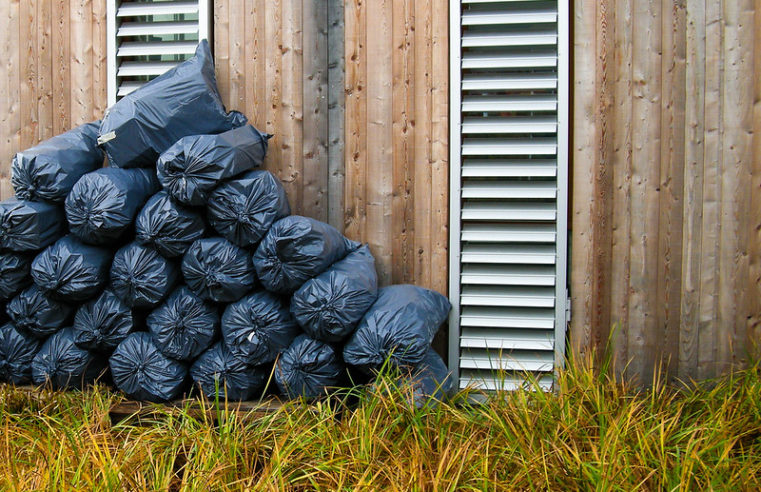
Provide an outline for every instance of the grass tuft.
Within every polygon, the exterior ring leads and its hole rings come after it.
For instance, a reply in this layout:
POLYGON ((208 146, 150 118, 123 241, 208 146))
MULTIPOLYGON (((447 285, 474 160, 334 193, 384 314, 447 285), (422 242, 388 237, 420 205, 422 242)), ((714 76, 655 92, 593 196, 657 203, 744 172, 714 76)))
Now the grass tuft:
POLYGON ((556 392, 525 390, 489 395, 466 389, 448 402, 415 409, 408 389, 396 387, 393 377, 381 377, 374 386, 353 389, 316 403, 292 401, 276 412, 260 417, 237 414, 223 399, 212 402, 213 413, 193 412, 189 403, 179 411, 159 410, 150 421, 111 423, 108 410, 123 397, 102 386, 79 392, 27 391, 9 386, 0 386, 2 441, 0 448, 0 490, 356 490, 656 490, 757 489, 761 480, 761 373, 757 365, 705 384, 667 386, 656 377, 652 387, 642 391, 585 364, 571 362, 558 376, 556 392), (474 396, 486 397, 485 403, 471 403, 474 396))

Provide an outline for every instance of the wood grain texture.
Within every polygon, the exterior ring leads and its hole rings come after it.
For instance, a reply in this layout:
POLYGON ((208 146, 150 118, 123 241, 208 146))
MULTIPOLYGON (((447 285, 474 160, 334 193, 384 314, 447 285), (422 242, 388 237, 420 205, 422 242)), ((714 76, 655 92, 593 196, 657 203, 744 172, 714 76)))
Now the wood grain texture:
POLYGON ((613 346, 617 370, 648 385, 662 364, 664 377, 684 380, 710 378, 747 363, 746 355, 756 349, 761 314, 761 231, 759 101, 759 47, 761 40, 759 3, 751 0, 732 2, 693 0, 576 0, 574 7, 575 46, 572 257, 571 280, 573 307, 571 339, 577 351, 601 347, 615 322, 620 324, 613 346), (604 211, 612 209, 612 228, 609 236, 604 211), (612 181, 612 193, 606 193, 607 176, 612 181), (610 301, 609 318, 604 312, 610 301))

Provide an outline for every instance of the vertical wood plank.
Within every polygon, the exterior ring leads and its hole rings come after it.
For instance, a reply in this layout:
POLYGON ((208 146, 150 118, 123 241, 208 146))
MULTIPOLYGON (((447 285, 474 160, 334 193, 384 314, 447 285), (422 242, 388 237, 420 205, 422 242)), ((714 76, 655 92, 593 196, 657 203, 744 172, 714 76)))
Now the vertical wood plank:
MULTIPOLYGON (((10 151, 9 160, 17 151, 21 150, 21 127, 23 123, 20 100, 20 75, 22 68, 21 53, 17 46, 23 46, 19 42, 20 25, 21 21, 19 0, 10 0, 8 14, 9 22, 7 72, 9 79, 9 89, 8 94, 9 100, 8 123, 6 126, 8 147, 10 151)), ((5 183, 10 175, 10 168, 4 166, 0 176, 5 183)), ((3 198, 10 198, 9 187, 5 186, 3 190, 3 198)))
POLYGON ((432 110, 431 74, 432 70, 432 4, 427 1, 415 1, 415 22, 414 49, 415 62, 414 111, 414 156, 410 165, 414 167, 414 202, 414 240, 413 244, 414 264, 414 283, 430 287, 433 274, 430 258, 435 254, 431 249, 432 237, 432 197, 434 193, 432 181, 432 144, 431 140, 432 110))
POLYGON ((0 160, 3 164, 0 168, 0 178, 6 174, 5 167, 9 166, 15 149, 12 144, 11 135, 13 128, 13 104, 17 101, 12 95, 12 87, 17 83, 16 72, 17 68, 13 64, 13 27, 17 20, 11 17, 11 2, 0 2, 0 49, 8 55, 0 59, 0 160))
POLYGON ((753 106, 753 146, 751 163, 752 175, 750 182, 750 208, 751 212, 748 227, 750 237, 748 251, 750 258, 749 264, 750 288, 749 297, 750 303, 747 324, 747 337, 746 342, 752 357, 758 357, 761 353, 761 212, 761 157, 761 7, 756 2, 754 6, 753 53, 753 71, 752 79, 754 83, 753 106))
POLYGON ((610 282, 611 308, 611 322, 616 324, 617 330, 613 335, 612 345, 616 370, 620 372, 626 367, 629 357, 627 340, 629 325, 629 285, 631 264, 629 242, 631 223, 632 130, 632 5, 631 0, 620 0, 615 3, 614 15, 614 46, 615 70, 614 93, 613 136, 614 148, 612 157, 613 179, 613 189, 612 198, 613 204, 611 234, 612 247, 611 278, 617 280, 610 282))
POLYGON ((280 177, 288 194, 293 213, 311 216, 317 212, 304 205, 303 172, 303 117, 302 110, 303 82, 302 17, 301 0, 282 0, 282 42, 281 46, 282 74, 282 89, 280 117, 280 139, 278 143, 281 154, 281 172, 280 177))
POLYGON ((571 349, 576 356, 583 356, 593 344, 593 334, 599 318, 595 308, 595 298, 606 293, 597 289, 596 254, 593 230, 596 226, 592 213, 595 199, 594 178, 599 164, 596 141, 598 123, 596 102, 597 80, 597 9, 595 0, 574 0, 574 46, 573 115, 573 180, 572 187, 574 194, 571 202, 572 246, 571 262, 572 316, 570 335, 571 349))
POLYGON ((423 1, 394 0, 392 4, 393 18, 392 34, 393 50, 392 70, 393 90, 392 112, 393 150, 392 162, 393 170, 392 227, 392 258, 391 278, 394 283, 412 283, 414 274, 414 265, 413 240, 415 233, 414 215, 413 174, 416 167, 421 166, 428 167, 422 162, 415 160, 414 133, 415 104, 413 87, 423 87, 424 80, 418 81, 415 75, 415 52, 414 33, 417 26, 417 18, 414 11, 414 5, 424 5, 423 1))
POLYGON ((662 78, 661 122, 662 136, 660 155, 659 207, 660 211, 659 220, 658 252, 655 261, 660 263, 657 268, 655 313, 656 319, 656 357, 664 362, 665 377, 675 378, 678 373, 679 349, 679 335, 682 283, 682 227, 684 166, 685 154, 684 130, 686 97, 685 90, 686 79, 685 64, 686 55, 685 0, 662 2, 661 27, 663 37, 661 66, 662 78))
POLYGON ((706 2, 706 72, 705 77, 704 144, 703 200, 701 258, 700 324, 698 348, 698 364, 697 377, 701 379, 716 375, 718 332, 717 328, 720 324, 718 308, 718 280, 721 274, 720 270, 718 245, 722 232, 720 219, 722 156, 723 155, 721 134, 723 133, 721 83, 724 62, 722 50, 723 42, 723 22, 720 2, 706 2))
POLYGON ((660 119, 661 65, 662 40, 660 18, 661 0, 650 0, 633 4, 633 105, 634 121, 632 163, 632 222, 630 238, 631 248, 631 276, 630 315, 635 321, 631 323, 627 334, 630 350, 639 355, 629 363, 629 370, 645 384, 651 383, 656 359, 656 313, 658 302, 656 291, 653 287, 653 280, 657 278, 659 229, 659 199, 661 123, 660 119))
POLYGON ((70 129, 71 113, 71 81, 70 32, 69 9, 70 3, 66 0, 55 0, 53 5, 54 17, 52 37, 53 63, 52 69, 53 79, 53 133, 58 134, 70 129))
POLYGON ((392 78, 392 15, 391 0, 377 0, 368 3, 367 8, 368 21, 366 25, 367 37, 367 60, 372 60, 373 76, 367 79, 367 96, 368 100, 366 125, 368 153, 367 186, 367 228, 365 236, 375 255, 380 284, 385 285, 391 283, 392 246, 388 231, 392 230, 391 224, 392 166, 392 78))
POLYGON ((101 1, 95 0, 92 5, 92 23, 93 57, 92 81, 93 89, 93 113, 90 119, 94 120, 102 118, 108 104, 107 91, 107 47, 106 8, 106 3, 101 1))
POLYGON ((448 273, 449 211, 450 202, 449 191, 449 122, 448 114, 449 102, 449 11, 433 1, 429 7, 432 11, 432 84, 431 89, 432 121, 431 125, 432 139, 431 155, 432 161, 432 187, 433 191, 431 213, 431 269, 432 273, 429 287, 444 294, 448 294, 448 273))
POLYGON ((19 16, 19 37, 17 41, 20 54, 20 60, 21 69, 19 73, 20 133, 20 146, 18 150, 28 148, 37 142, 38 111, 37 102, 38 57, 37 12, 37 0, 26 0, 20 3, 19 16))
POLYGON ((52 34, 52 1, 42 0, 37 5, 37 51, 35 55, 38 59, 37 80, 37 111, 38 121, 36 141, 41 141, 54 136, 53 129, 52 73, 52 52, 51 48, 52 34))
POLYGON ((328 170, 329 174, 328 189, 328 222, 343 233, 344 223, 345 149, 344 143, 345 121, 345 92, 344 87, 345 53, 344 4, 343 0, 328 0, 328 141, 328 170))
POLYGON ((245 77, 244 68, 247 63, 244 45, 246 39, 244 27, 246 18, 244 2, 237 2, 228 2, 227 9, 228 21, 227 23, 228 33, 227 32, 229 78, 228 95, 227 101, 229 109, 245 110, 245 77))
POLYGON ((303 192, 304 208, 310 211, 310 215, 321 221, 328 221, 328 181, 329 175, 328 160, 328 6, 324 1, 304 0, 302 18, 303 28, 303 159, 303 192))
POLYGON ((265 73, 265 87, 266 115, 264 131, 274 135, 269 144, 269 153, 266 163, 266 168, 282 179, 280 167, 281 155, 279 141, 284 138, 283 130, 280 126, 279 115, 281 111, 281 53, 282 47, 281 0, 275 0, 264 3, 264 28, 266 44, 264 56, 266 60, 265 73))
POLYGON ((228 9, 231 2, 224 0, 214 0, 213 6, 214 20, 214 37, 213 35, 215 70, 218 88, 223 101, 229 104, 230 98, 230 43, 229 36, 230 30, 228 9))
POLYGON ((718 342, 718 354, 719 370, 723 372, 732 367, 742 367, 746 361, 745 345, 749 288, 749 258, 748 251, 749 231, 745 224, 748 217, 760 212, 750 210, 750 189, 747 185, 751 180, 753 108, 748 102, 753 100, 753 80, 747 75, 753 71, 752 57, 748 55, 753 45, 753 0, 737 0, 723 3, 723 15, 725 30, 722 49, 724 61, 723 84, 723 145, 721 185, 721 212, 722 232, 720 239, 719 319, 723 328, 721 337, 718 342))
POLYGON ((76 0, 72 5, 70 16, 71 67, 70 77, 71 91, 71 125, 72 127, 91 121, 93 113, 93 82, 92 78, 93 58, 92 31, 91 21, 92 17, 92 0, 76 0))
POLYGON ((682 275, 682 293, 680 331, 679 377, 685 381, 696 375, 698 366, 698 350, 700 323, 700 292, 702 273, 701 267, 702 245, 703 184, 704 164, 705 105, 706 29, 704 0, 686 0, 686 57, 685 152, 684 185, 683 238, 682 275))
POLYGON ((365 233, 367 220, 366 203, 367 177, 367 136, 365 122, 367 118, 367 55, 366 51, 367 33, 365 27, 367 16, 367 6, 363 0, 345 3, 345 31, 346 35, 345 52, 346 69, 345 76, 346 108, 345 151, 346 155, 345 202, 345 234, 352 239, 366 241, 365 233))

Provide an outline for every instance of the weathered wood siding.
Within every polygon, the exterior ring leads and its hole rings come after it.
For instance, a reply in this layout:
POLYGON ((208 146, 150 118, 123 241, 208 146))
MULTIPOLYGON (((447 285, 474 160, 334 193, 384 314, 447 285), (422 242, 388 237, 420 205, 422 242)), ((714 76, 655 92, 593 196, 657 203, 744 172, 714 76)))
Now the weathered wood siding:
MULTIPOLYGON (((256 126, 274 134, 266 166, 284 181, 294 212, 328 221, 355 239, 370 242, 384 283, 412 282, 446 292, 448 192, 448 11, 446 3, 429 0, 387 0, 375 2, 351 2, 307 0, 214 0, 214 47, 219 87, 227 107, 245 112, 256 126)), ((0 2, 0 160, 0 199, 11 195, 8 176, 12 154, 20 149, 102 115, 106 105, 105 0, 10 0, 0 2)))
POLYGON ((580 350, 603 346, 617 323, 612 344, 620 371, 628 362, 627 374, 648 383, 658 362, 664 362, 666 375, 685 379, 711 377, 736 364, 743 365, 759 339, 761 323, 761 6, 752 0, 723 1, 672 0, 575 0, 573 151, 572 250, 572 345, 580 350))
POLYGON ((215 0, 215 56, 220 89, 229 107, 243 110, 257 126, 275 134, 266 165, 286 183, 294 212, 328 221, 354 239, 368 242, 378 261, 378 271, 384 284, 412 282, 446 292, 448 223, 448 4, 429 0, 381 0, 369 2, 325 2, 313 0, 229 1, 215 0))
POLYGON ((9 178, 11 158, 16 151, 101 116, 106 106, 106 56, 105 5, 103 1, 79 0, 3 0, 0 4, 0 124, 0 200, 12 196, 9 178))

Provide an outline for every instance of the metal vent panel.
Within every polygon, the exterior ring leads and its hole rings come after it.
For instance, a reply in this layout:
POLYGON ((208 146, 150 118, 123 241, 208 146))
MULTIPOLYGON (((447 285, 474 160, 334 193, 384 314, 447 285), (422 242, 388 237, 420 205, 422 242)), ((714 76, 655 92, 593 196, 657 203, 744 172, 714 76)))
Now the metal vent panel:
POLYGON ((568 5, 555 0, 464 0, 451 3, 452 97, 452 189, 450 293, 454 307, 450 332, 450 366, 459 376, 459 386, 486 389, 513 389, 523 386, 529 374, 537 377, 541 387, 552 386, 552 371, 562 363, 564 345, 567 196, 567 133, 568 77, 567 44, 568 5))
POLYGON ((160 75, 193 55, 200 40, 209 39, 211 27, 211 0, 181 1, 150 0, 138 1, 129 1, 107 0, 108 101, 110 106, 148 81, 160 75))

